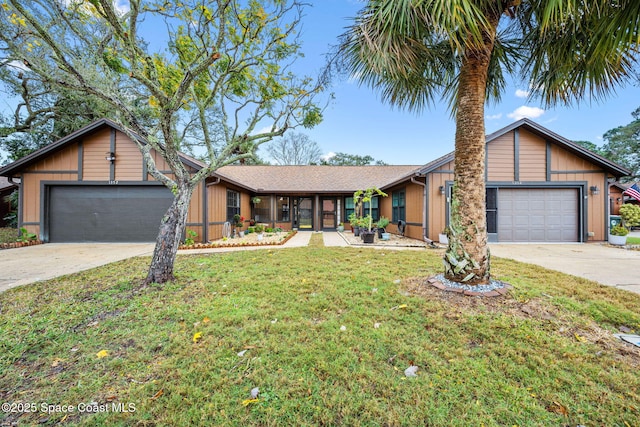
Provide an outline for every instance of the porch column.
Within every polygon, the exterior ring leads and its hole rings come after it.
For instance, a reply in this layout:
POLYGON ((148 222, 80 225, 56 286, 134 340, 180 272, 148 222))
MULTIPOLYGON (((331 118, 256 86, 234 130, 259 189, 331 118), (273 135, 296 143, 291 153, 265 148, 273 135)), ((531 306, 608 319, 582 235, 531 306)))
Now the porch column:
POLYGON ((320 206, 320 198, 318 194, 315 195, 315 200, 314 209, 316 221, 314 221, 314 229, 315 231, 319 231, 321 230, 322 210, 322 206, 320 206))

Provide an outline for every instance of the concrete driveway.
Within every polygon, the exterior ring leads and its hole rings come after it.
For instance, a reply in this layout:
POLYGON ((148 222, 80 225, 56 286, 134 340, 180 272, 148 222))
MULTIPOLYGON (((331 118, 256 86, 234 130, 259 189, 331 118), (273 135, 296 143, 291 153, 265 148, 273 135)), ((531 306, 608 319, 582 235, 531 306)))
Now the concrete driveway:
POLYGON ((152 255, 154 245, 150 243, 49 243, 46 244, 0 251, 0 293, 13 287, 48 279, 89 269, 131 257, 143 255, 152 255))
POLYGON ((501 257, 538 265, 551 269, 592 280, 606 285, 628 290, 633 292, 640 293, 640 251, 627 250, 620 248, 615 248, 596 243, 588 244, 490 244, 490 249, 493 256, 501 257))

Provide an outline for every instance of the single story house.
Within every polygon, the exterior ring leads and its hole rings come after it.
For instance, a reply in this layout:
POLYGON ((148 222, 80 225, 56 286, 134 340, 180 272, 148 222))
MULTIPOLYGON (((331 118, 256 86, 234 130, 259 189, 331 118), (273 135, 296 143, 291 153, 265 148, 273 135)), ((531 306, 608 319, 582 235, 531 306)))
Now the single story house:
MULTIPOLYGON (((354 210, 353 191, 377 186, 389 196, 374 199, 371 206, 374 217, 384 216, 392 220, 388 230, 395 233, 400 219, 406 224, 405 235, 419 239, 426 237, 436 240, 449 221, 454 154, 449 154, 423 165, 393 166, 268 166, 235 165, 222 167, 201 183, 194 193, 189 209, 187 228, 196 232, 201 242, 222 237, 223 225, 237 214, 283 229, 314 230, 334 230, 354 210)), ((0 169, 0 175, 20 181, 19 224, 48 242, 119 241, 154 241, 161 216, 172 201, 172 193, 149 175, 138 148, 118 125, 108 119, 102 119, 46 147, 0 169)), ((500 242, 581 242, 606 240, 610 208, 610 184, 630 173, 626 169, 577 145, 530 120, 524 118, 486 137, 487 226, 490 240, 500 242)), ((183 162, 194 171, 204 166, 196 160, 184 155, 183 162)), ((156 163, 161 171, 169 173, 162 159, 156 155, 156 163)))

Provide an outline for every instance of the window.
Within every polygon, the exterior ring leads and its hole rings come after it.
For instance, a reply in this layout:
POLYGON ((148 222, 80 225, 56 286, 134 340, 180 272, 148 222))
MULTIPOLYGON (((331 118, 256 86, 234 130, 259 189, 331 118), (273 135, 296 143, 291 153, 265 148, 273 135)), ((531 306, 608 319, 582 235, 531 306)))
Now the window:
POLYGON ((280 196, 277 201, 277 222, 288 222, 291 220, 290 215, 290 202, 289 197, 284 197, 280 196))
POLYGON ((377 197, 373 197, 375 198, 372 198, 371 202, 365 202, 363 205, 363 212, 364 216, 368 215, 369 213, 369 206, 371 203, 371 213, 373 221, 378 221, 379 217, 379 198, 377 197))
POLYGON ((392 222, 396 224, 399 220, 406 221, 405 204, 405 190, 394 192, 392 194, 392 222))
POLYGON ((255 204, 254 202, 253 219, 257 222, 271 222, 271 209, 270 211, 271 203, 271 196, 259 196, 260 203, 255 204))
POLYGON ((233 221, 234 214, 240 214, 240 193, 236 191, 231 190, 227 189, 227 221, 233 221))
MULTIPOLYGON (((366 202, 362 206, 362 210, 361 215, 365 216, 369 214, 369 207, 370 203, 371 203, 371 210, 373 221, 378 221, 380 213, 379 208, 379 197, 374 197, 371 202, 366 202)), ((348 222, 349 215, 353 213, 359 214, 359 212, 355 212, 355 206, 353 197, 347 197, 344 199, 345 209, 345 218, 348 222)))
POLYGON ((347 197, 344 199, 345 213, 345 220, 348 221, 350 215, 353 214, 355 209, 353 197, 347 197))

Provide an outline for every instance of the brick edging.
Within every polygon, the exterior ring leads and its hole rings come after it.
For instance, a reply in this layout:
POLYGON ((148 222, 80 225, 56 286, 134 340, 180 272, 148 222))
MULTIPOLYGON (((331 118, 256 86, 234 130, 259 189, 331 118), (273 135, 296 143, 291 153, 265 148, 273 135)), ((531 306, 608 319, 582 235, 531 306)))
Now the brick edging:
POLYGON ((39 240, 31 240, 33 241, 22 242, 0 243, 0 250, 8 249, 12 249, 42 244, 45 243, 39 240))

